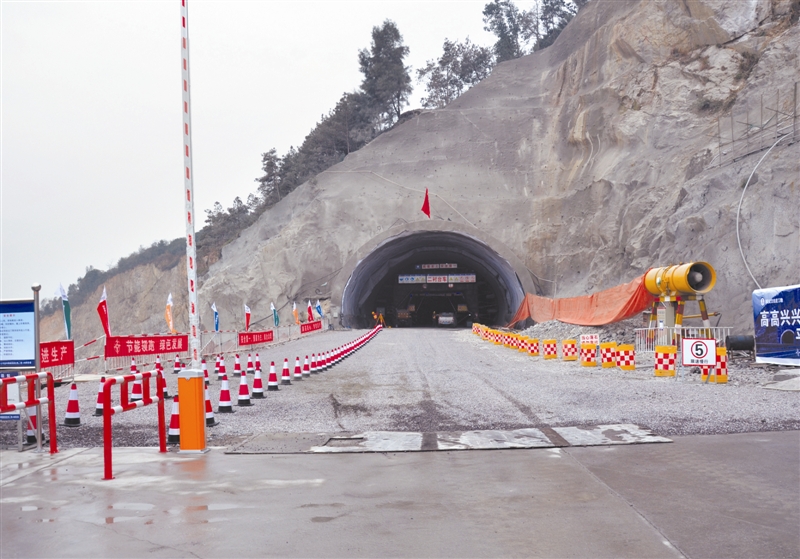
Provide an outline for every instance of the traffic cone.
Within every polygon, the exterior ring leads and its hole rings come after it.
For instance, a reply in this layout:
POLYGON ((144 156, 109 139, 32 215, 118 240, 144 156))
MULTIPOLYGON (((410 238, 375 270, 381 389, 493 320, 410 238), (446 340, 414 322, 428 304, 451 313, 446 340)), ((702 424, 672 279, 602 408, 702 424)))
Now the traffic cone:
POLYGON ((260 358, 258 353, 256 353, 255 356, 255 367, 257 370, 262 368, 261 367, 260 358))
MULTIPOLYGON (((130 400, 135 402, 142 400, 143 396, 142 387, 142 380, 134 380, 132 390, 130 396, 130 400)), ((139 373, 134 358, 131 359, 130 373, 133 374, 139 373)))
POLYGON ((206 426, 210 427, 218 424, 215 419, 213 410, 207 386, 204 388, 205 396, 205 410, 206 426))
POLYGON ((177 374, 180 372, 181 368, 180 357, 176 354, 175 360, 174 361, 173 374, 177 374))
POLYGON ((78 392, 76 383, 72 383, 70 390, 69 399, 66 411, 64 425, 66 426, 75 427, 80 426, 80 414, 79 407, 78 392))
MULTIPOLYGON (((162 394, 162 399, 165 400, 171 399, 173 397, 169 394, 167 385, 166 378, 164 378, 164 382, 162 394)), ((160 360, 160 356, 156 357, 155 367, 156 373, 162 373, 163 377, 163 367, 160 360)), ((156 377, 157 380, 157 374, 156 377)))
POLYGON ((207 388, 209 385, 209 378, 206 361, 207 360, 203 359, 201 361, 201 366, 204 376, 204 386, 207 388))
POLYGON ((291 378, 289 370, 288 360, 289 359, 285 358, 283 366, 281 382, 282 385, 291 385, 291 378))
POLYGON ((279 389, 277 376, 274 362, 275 361, 271 362, 269 374, 268 379, 268 386, 267 391, 278 391, 279 389))
MULTIPOLYGON (((35 410, 33 414, 28 415, 28 425, 26 435, 27 444, 36 444, 37 441, 36 436, 37 422, 35 410)), ((44 431, 42 431, 42 444, 45 444, 46 440, 44 431)), ((29 409, 36 410, 33 407, 29 409)))
POLYGON ((262 372, 260 367, 255 369, 252 396, 255 399, 261 399, 265 397, 263 385, 262 380, 262 372))
POLYGON ((246 370, 247 374, 251 375, 255 373, 255 368, 254 370, 251 354, 248 354, 247 361, 247 366, 246 370))
POLYGON ((172 444, 178 444, 180 441, 179 412, 179 397, 176 395, 173 400, 171 415, 168 431, 168 436, 167 443, 172 444))
POLYGON ((314 353, 312 353, 311 360, 311 367, 310 372, 313 374, 318 374, 317 362, 316 357, 314 353))
POLYGON ((310 369, 309 360, 308 356, 305 356, 304 364, 303 365, 302 376, 306 378, 310 376, 310 369))
POLYGON ((224 354, 220 354, 219 359, 219 369, 218 380, 222 380, 222 376, 227 376, 227 373, 224 354))
POLYGON ((217 380, 221 380, 220 376, 219 363, 219 355, 216 355, 215 358, 214 372, 217 376, 217 380))
POLYGON ((235 354, 234 373, 233 373, 235 377, 240 377, 242 372, 241 369, 240 359, 238 354, 235 354))
POLYGON ((95 413, 94 414, 95 417, 103 416, 104 412, 103 394, 103 390, 105 379, 104 375, 100 380, 97 397, 95 413))
POLYGON ((228 380, 226 374, 223 374, 222 376, 218 409, 218 413, 234 413, 232 406, 228 380))
POLYGON ((295 363, 293 380, 298 381, 303 380, 303 377, 301 369, 300 361, 298 356, 296 359, 295 363))
POLYGON ((252 405, 246 371, 241 371, 241 381, 239 387, 239 391, 237 405, 240 406, 250 406, 252 405))

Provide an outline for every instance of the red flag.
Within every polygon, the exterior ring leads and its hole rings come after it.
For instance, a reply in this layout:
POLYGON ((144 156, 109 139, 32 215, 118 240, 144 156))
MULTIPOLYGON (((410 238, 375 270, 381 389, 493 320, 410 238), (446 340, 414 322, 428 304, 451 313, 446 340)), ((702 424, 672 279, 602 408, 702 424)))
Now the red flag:
POLYGON ((249 307, 245 304, 244 306, 245 316, 245 328, 246 332, 250 330, 249 329, 251 318, 251 311, 249 307))
POLYGON ((308 318, 308 322, 312 322, 314 320, 311 302, 308 300, 307 314, 308 318))
POLYGON ((107 303, 107 296, 105 287, 104 287, 101 299, 97 307, 97 311, 99 315, 106 337, 111 337, 108 314, 107 303))
POLYGON ((429 217, 427 218, 431 218, 428 189, 426 188, 425 196, 421 211, 429 217))

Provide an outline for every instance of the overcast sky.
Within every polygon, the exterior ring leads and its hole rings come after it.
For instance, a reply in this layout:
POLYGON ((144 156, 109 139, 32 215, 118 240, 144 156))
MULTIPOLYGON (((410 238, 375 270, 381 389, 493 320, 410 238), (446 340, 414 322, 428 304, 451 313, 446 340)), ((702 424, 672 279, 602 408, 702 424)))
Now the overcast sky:
MULTIPOLYGON (((31 283, 42 283, 42 298, 51 298, 61 282, 65 288, 84 273, 87 265, 106 270, 121 257, 158 240, 183 236, 180 40, 180 1, 136 1, 120 2, 2 2, 1 116, 0 255, 0 299, 29 298, 31 283)), ((199 217, 218 200, 227 208, 236 195, 245 199, 256 187, 261 154, 274 146, 282 156, 291 145, 298 146, 323 113, 329 112, 343 92, 355 90, 361 82, 356 53, 370 44, 372 28, 387 19, 395 20, 411 53, 406 62, 416 69, 440 55, 443 39, 462 40, 468 36, 476 43, 491 46, 493 37, 483 30, 481 11, 488 0, 227 2, 189 1, 195 207, 199 217)), ((417 84, 409 109, 418 107, 423 91, 417 84)))

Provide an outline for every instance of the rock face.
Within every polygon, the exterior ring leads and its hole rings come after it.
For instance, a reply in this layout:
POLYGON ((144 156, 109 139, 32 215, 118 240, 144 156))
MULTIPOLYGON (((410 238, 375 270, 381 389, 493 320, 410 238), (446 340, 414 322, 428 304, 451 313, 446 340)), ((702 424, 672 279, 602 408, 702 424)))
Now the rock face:
MULTIPOLYGON (((722 312, 721 323, 746 333, 751 327, 750 293, 755 287, 737 246, 737 211, 745 182, 763 155, 780 132, 790 134, 800 71, 800 26, 791 19, 793 3, 787 0, 627 2, 595 0, 582 9, 550 48, 497 66, 492 75, 444 109, 424 112, 392 130, 293 192, 223 250, 223 256, 204 277, 199 297, 205 302, 216 301, 225 323, 246 301, 256 317, 268 316, 270 300, 280 307, 308 298, 329 298, 334 311, 344 303, 344 316, 354 311, 352 275, 380 246, 424 230, 453 231, 477 241, 501 257, 520 279, 507 300, 511 307, 522 289, 560 297, 586 294, 630 280, 651 267, 695 260, 709 261, 718 271, 717 287, 707 297, 710 310, 722 312), (419 211, 426 187, 431 195, 432 220, 419 211)), ((743 254, 760 286, 794 284, 800 280, 800 130, 794 142, 788 137, 764 157, 744 194, 738 223, 743 254)), ((139 320, 131 316, 128 331, 143 330, 146 316, 161 317, 167 290, 182 289, 158 285, 162 292, 139 320)), ((201 315, 206 325, 211 324, 210 310, 201 315)), ((136 285, 141 297, 148 287, 136 285)))

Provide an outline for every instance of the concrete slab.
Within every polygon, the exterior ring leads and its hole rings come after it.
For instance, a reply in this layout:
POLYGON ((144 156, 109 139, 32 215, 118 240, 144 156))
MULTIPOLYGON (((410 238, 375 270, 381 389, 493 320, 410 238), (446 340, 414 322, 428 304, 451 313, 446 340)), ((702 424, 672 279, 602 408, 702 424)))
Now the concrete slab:
POLYGON ((742 558, 763 557, 800 558, 800 431, 674 437, 673 445, 612 446, 589 448, 569 448, 564 451, 577 460, 662 532, 680 551, 693 558, 710 557, 742 558))
POLYGON ((800 377, 796 377, 785 380, 764 385, 763 388, 772 390, 793 391, 800 391, 800 377))
POLYGON ((551 429, 556 433, 549 436, 539 429, 529 428, 505 431, 501 430, 478 430, 459 432, 422 433, 416 432, 372 431, 343 434, 307 433, 267 433, 251 437, 227 450, 228 454, 330 453, 401 452, 534 448, 546 448, 571 444, 579 446, 670 442, 668 438, 656 436, 647 430, 633 424, 618 424, 586 427, 563 427, 551 429))
POLYGON ((4 485, 0 505, 3 521, 0 554, 5 557, 188 557, 368 557, 680 557, 664 536, 562 450, 523 451, 301 455, 227 455, 216 450, 204 456, 190 456, 139 449, 115 449, 115 480, 102 481, 102 452, 94 448, 57 462, 48 456, 33 457, 28 474, 4 485))

